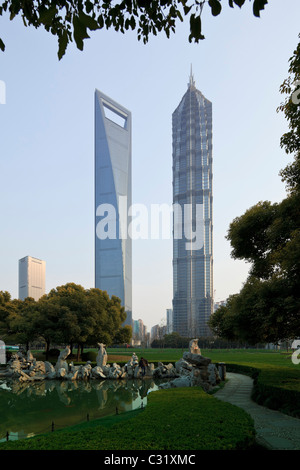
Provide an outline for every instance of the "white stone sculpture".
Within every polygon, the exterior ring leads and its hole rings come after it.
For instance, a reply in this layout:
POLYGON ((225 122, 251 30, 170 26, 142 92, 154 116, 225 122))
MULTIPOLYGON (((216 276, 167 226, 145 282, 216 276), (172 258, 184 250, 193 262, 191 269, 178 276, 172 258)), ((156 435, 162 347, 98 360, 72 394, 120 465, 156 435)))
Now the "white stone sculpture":
POLYGON ((70 347, 68 346, 66 346, 66 348, 60 352, 55 368, 56 372, 58 372, 60 377, 63 377, 65 374, 61 372, 59 372, 61 370, 59 369, 65 369, 67 374, 69 369, 69 368, 68 364, 66 360, 69 355, 71 351, 70 347))
POLYGON ((201 351, 198 345, 198 339, 192 339, 189 343, 189 352, 193 354, 200 354, 201 356, 201 351))
POLYGON ((96 359, 97 365, 98 367, 102 367, 106 366, 107 362, 107 353, 105 347, 106 346, 102 343, 98 343, 99 348, 98 353, 96 359))

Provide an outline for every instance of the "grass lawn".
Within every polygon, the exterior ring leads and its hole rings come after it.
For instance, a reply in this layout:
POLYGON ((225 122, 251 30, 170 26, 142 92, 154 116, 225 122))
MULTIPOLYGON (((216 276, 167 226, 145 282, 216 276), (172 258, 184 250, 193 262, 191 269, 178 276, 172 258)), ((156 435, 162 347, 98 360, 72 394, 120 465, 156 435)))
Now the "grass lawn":
MULTIPOLYGON (((203 356, 211 358, 213 362, 237 363, 252 366, 261 364, 288 367, 294 368, 299 367, 294 365, 291 360, 291 353, 273 351, 271 350, 243 349, 233 349, 229 350, 225 349, 204 349, 200 351, 203 356)), ((178 361, 188 349, 154 348, 107 348, 108 358, 108 362, 126 362, 132 355, 134 351, 139 358, 144 356, 150 362, 161 362, 165 363, 178 361)), ((41 351, 32 351, 33 355, 40 360, 46 360, 41 351)), ((84 351, 97 351, 96 349, 88 348, 84 351)), ((51 359, 55 361, 56 359, 51 359)))
MULTIPOLYGON (((218 450, 255 448, 254 441, 255 433, 252 418, 240 408, 218 400, 211 395, 205 393, 199 388, 166 389, 148 394, 148 406, 143 410, 138 410, 115 416, 108 417, 28 439, 0 444, 0 450, 11 449, 32 449, 57 450, 61 449, 96 450, 218 450)), ((227 370, 242 373, 256 374, 254 392, 254 399, 259 403, 288 413, 300 417, 300 365, 293 365, 290 353, 262 350, 215 350, 202 350, 202 355, 210 358, 214 362, 225 362, 227 370)), ((143 356, 150 362, 175 362, 182 357, 184 350, 180 349, 108 349, 109 362, 125 361, 135 352, 139 358, 143 356)))
MULTIPOLYGON (((269 350, 245 349, 233 349, 229 350, 225 349, 220 350, 218 349, 204 349, 200 351, 203 356, 211 358, 212 362, 238 363, 254 367, 254 363, 257 366, 262 364, 267 365, 281 366, 295 368, 300 367, 293 364, 291 360, 291 352, 288 353, 269 350)), ((118 349, 108 348, 107 351, 110 361, 116 361, 117 357, 130 358, 134 351, 139 358, 143 356, 150 362, 156 362, 160 361, 164 363, 169 362, 175 362, 179 360, 187 349, 150 349, 139 348, 135 349, 118 349)))
POLYGON ((148 404, 145 409, 126 413, 122 415, 103 418, 98 420, 24 440, 8 442, 0 445, 0 450, 11 449, 34 450, 175 450, 215 450, 248 449, 255 445, 255 432, 253 422, 250 416, 241 409, 227 403, 222 402, 204 392, 199 387, 168 389, 150 393, 148 397, 148 404))
MULTIPOLYGON (((267 350, 245 349, 220 350, 216 349, 206 350, 204 348, 201 352, 203 356, 208 357, 214 362, 225 362, 227 371, 251 375, 255 377, 252 398, 258 403, 272 409, 278 410, 296 417, 300 417, 300 365, 293 364, 291 357, 292 352, 267 350)), ((184 351, 181 349, 137 349, 136 352, 139 357, 143 356, 147 358, 149 362, 175 362, 182 357, 184 351)), ((109 357, 113 360, 117 357, 115 354, 126 354, 131 355, 130 350, 116 350, 108 350, 109 357)))

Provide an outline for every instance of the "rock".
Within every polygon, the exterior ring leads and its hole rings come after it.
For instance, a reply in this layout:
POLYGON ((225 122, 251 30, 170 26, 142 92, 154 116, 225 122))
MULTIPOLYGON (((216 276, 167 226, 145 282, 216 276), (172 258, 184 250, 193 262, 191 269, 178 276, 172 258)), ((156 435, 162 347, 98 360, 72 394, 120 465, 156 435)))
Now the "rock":
POLYGON ((46 377, 47 379, 52 380, 57 378, 57 372, 55 371, 53 372, 49 372, 46 377))
POLYGON ((21 371, 22 369, 20 360, 18 358, 14 358, 16 359, 13 359, 9 366, 12 371, 14 372, 21 371))
POLYGON ((67 370, 64 368, 60 368, 60 369, 56 371, 56 374, 57 378, 64 378, 67 374, 67 370))
POLYGON ((92 369, 92 376, 99 379, 101 378, 106 379, 106 375, 103 372, 102 368, 98 366, 97 366, 92 369))
POLYGON ((32 381, 34 379, 25 373, 26 372, 21 371, 20 372, 19 381, 22 382, 32 381))
POLYGON ((129 379, 133 378, 134 374, 134 367, 131 365, 126 365, 127 376, 129 379))
POLYGON ((186 376, 184 377, 180 377, 176 378, 171 382, 171 386, 174 387, 190 387, 192 383, 190 376, 186 376))
POLYGON ((55 366, 56 373, 57 372, 61 369, 65 369, 67 373, 69 370, 69 366, 67 362, 68 361, 61 360, 60 361, 59 360, 55 366))
POLYGON ((178 377, 173 380, 166 383, 162 384, 159 385, 159 388, 166 389, 170 388, 187 387, 191 387, 192 385, 192 381, 189 375, 184 377, 178 377))
POLYGON ((219 376, 221 381, 224 381, 226 378, 226 367, 225 363, 222 362, 218 364, 218 370, 219 376))
POLYGON ((33 362, 34 360, 34 358, 30 350, 28 350, 27 353, 27 362, 33 362))
POLYGON ((45 374, 55 373, 55 369, 53 365, 49 362, 47 361, 43 364, 45 364, 45 374))
POLYGON ((204 391, 208 392, 221 381, 217 366, 211 363, 211 359, 204 357, 198 352, 191 352, 191 350, 197 351, 197 349, 194 342, 199 340, 192 340, 190 344, 190 351, 184 353, 182 358, 175 363, 175 368, 171 368, 160 363, 158 368, 154 370, 155 377, 166 377, 166 372, 169 379, 173 374, 177 374, 177 378, 166 383, 159 385, 160 388, 184 387, 197 386, 201 386, 204 391))
POLYGON ((211 359, 205 357, 200 354, 195 354, 188 352, 184 352, 183 357, 183 359, 189 363, 190 363, 197 366, 207 366, 211 363, 211 359))
POLYGON ((134 366, 138 364, 139 362, 138 357, 135 352, 134 354, 133 352, 132 356, 131 361, 133 365, 134 366))
POLYGON ((134 375, 133 375, 135 379, 139 378, 141 373, 141 368, 137 366, 134 368, 134 375))
POLYGON ((92 368, 90 364, 85 364, 83 367, 82 365, 78 371, 78 373, 80 373, 81 378, 85 380, 89 378, 90 377, 92 368))
POLYGON ((208 370, 208 380, 212 386, 215 386, 220 383, 221 380, 220 377, 217 367, 213 364, 209 364, 207 368, 208 370))
POLYGON ((191 371, 193 367, 190 363, 185 360, 186 359, 181 358, 180 360, 175 363, 175 368, 176 370, 179 374, 183 372, 183 369, 189 371, 191 371))
POLYGON ((46 369, 45 364, 43 361, 34 361, 32 365, 30 367, 30 371, 34 371, 36 373, 40 373, 44 375, 46 373, 46 369))
POLYGON ((153 363, 151 363, 146 367, 146 371, 145 375, 149 377, 152 377, 153 375, 153 374, 155 367, 153 363))
POLYGON ((102 367, 103 374, 107 377, 109 376, 110 368, 111 368, 110 365, 105 365, 107 366, 102 367))
POLYGON ((68 380, 73 381, 77 380, 78 376, 79 370, 75 370, 75 371, 70 372, 67 377, 68 380))
POLYGON ((153 370, 153 377, 160 378, 172 378, 178 376, 178 373, 173 365, 174 364, 169 363, 168 365, 164 365, 164 364, 159 362, 157 368, 153 370))

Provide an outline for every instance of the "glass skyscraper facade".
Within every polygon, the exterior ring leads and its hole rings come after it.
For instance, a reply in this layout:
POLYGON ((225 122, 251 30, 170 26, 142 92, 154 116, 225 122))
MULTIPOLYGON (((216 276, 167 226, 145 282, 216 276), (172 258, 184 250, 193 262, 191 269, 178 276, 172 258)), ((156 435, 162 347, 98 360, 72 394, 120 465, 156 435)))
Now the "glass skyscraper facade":
POLYGON ((197 337, 210 335, 207 322, 213 310, 213 221, 212 166, 212 103, 196 88, 193 76, 191 71, 188 88, 181 101, 172 116, 172 130, 173 180, 173 206, 178 206, 183 217, 175 219, 173 235, 173 331, 177 332, 184 337, 197 337), (192 238, 185 237, 185 233, 192 234, 197 234, 196 226, 201 235, 197 243, 188 246, 187 241, 192 238))
POLYGON ((131 239, 128 235, 128 211, 132 204, 131 133, 131 113, 122 106, 96 89, 95 94, 95 237, 95 287, 107 292, 109 296, 115 295, 120 298, 127 314, 127 318, 124 324, 132 325, 132 244, 131 239))

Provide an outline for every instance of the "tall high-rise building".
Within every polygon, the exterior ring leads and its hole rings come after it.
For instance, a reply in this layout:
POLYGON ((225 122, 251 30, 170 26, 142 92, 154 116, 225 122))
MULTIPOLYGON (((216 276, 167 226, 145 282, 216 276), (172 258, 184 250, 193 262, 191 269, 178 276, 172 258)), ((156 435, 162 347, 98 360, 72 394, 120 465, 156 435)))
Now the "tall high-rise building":
POLYGON ((205 336, 209 334, 207 323, 210 315, 213 311, 213 229, 212 162, 212 103, 196 88, 194 78, 191 70, 187 91, 172 116, 173 190, 173 206, 179 206, 182 217, 174 220, 173 246, 173 330, 185 337, 194 337, 205 336), (194 238, 193 243, 187 243, 194 238))
POLYGON ((167 330, 167 334, 171 334, 173 331, 173 310, 171 309, 166 309, 166 316, 167 330))
POLYGON ((19 260, 19 299, 23 300, 28 297, 30 297, 37 301, 45 294, 45 277, 46 265, 45 261, 35 258, 28 256, 19 260))
POLYGON ((109 296, 118 296, 127 313, 127 318, 124 324, 132 325, 132 244, 131 239, 128 235, 129 209, 132 203, 132 199, 131 112, 96 89, 95 94, 95 232, 95 287, 107 292, 109 296))

